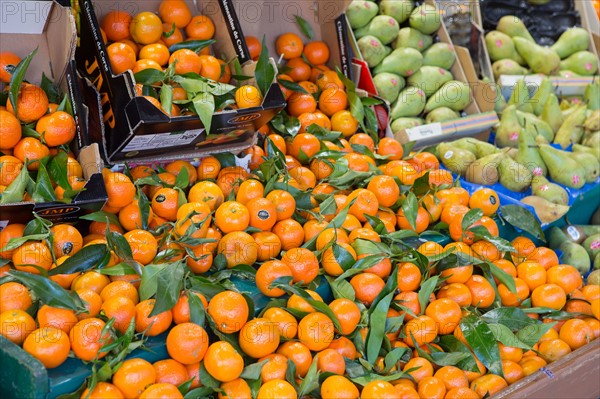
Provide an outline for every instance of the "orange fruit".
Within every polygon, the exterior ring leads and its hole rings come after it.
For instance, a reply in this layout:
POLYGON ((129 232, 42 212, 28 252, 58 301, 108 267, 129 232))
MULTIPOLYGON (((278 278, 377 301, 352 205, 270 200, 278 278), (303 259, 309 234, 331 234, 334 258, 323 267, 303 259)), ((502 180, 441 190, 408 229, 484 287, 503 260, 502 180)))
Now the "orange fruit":
POLYGON ((281 259, 282 262, 288 265, 292 273, 294 283, 301 282, 304 284, 308 284, 314 280, 317 276, 319 271, 319 261, 312 251, 304 248, 290 248, 281 259))
POLYGON ((250 388, 248 384, 243 378, 238 378, 233 381, 222 383, 220 387, 223 393, 219 392, 218 397, 220 399, 231 398, 248 399, 252 399, 252 393, 250 388))
POLYGON ((234 349, 232 345, 224 341, 218 341, 209 346, 204 357, 204 365, 209 374, 218 381, 225 382, 229 382, 238 378, 241 374, 244 368, 244 361, 241 355, 234 349))
POLYGON ((325 314, 318 312, 314 312, 305 316, 298 324, 298 337, 301 343, 307 346, 311 351, 319 351, 327 348, 333 339, 334 335, 334 326, 332 321, 325 314))
POLYGON ((144 11, 135 15, 132 19, 129 27, 131 37, 136 43, 143 44, 148 44, 157 42, 162 36, 162 21, 155 13, 144 11))
POLYGON ((445 383, 438 378, 434 377, 427 377, 418 382, 418 393, 420 397, 435 399, 433 398, 442 399, 445 397, 446 391, 445 383))
POLYGON ((470 291, 472 296, 472 300, 471 305, 476 306, 480 308, 486 308, 492 305, 494 301, 495 297, 495 292, 492 286, 489 281, 485 279, 485 277, 478 275, 472 275, 466 282, 465 284, 470 291))
POLYGON ((141 399, 183 399, 183 396, 176 386, 172 384, 166 383, 157 383, 151 385, 145 389, 139 397, 141 399))
POLYGON ((88 318, 79 321, 72 327, 69 333, 71 348, 77 358, 86 361, 90 361, 94 359, 102 359, 106 354, 106 352, 100 352, 100 349, 105 345, 111 342, 111 338, 108 332, 102 335, 102 331, 106 324, 101 320, 97 318, 88 318))
POLYGON ((556 252, 549 248, 545 247, 537 247, 534 251, 527 256, 526 260, 534 261, 542 265, 547 270, 550 268, 559 264, 559 260, 556 252))
POLYGON ((287 60, 300 57, 302 54, 304 49, 304 45, 301 38, 297 35, 293 33, 289 32, 281 35, 277 38, 275 43, 276 51, 278 56, 282 56, 283 59, 287 60))
POLYGON ((72 327, 78 322, 78 318, 73 310, 51 307, 47 305, 43 305, 38 311, 37 316, 37 320, 40 327, 52 327, 63 330, 64 332, 68 334, 72 327))
POLYGON ((0 313, 0 335, 2 335, 9 340, 18 345, 22 345, 27 336, 33 332, 36 328, 36 324, 34 319, 29 314, 22 310, 18 309, 8 310, 0 313))
POLYGON ((312 364, 313 358, 310 349, 306 345, 301 342, 295 341, 288 341, 281 344, 276 353, 286 357, 295 364, 296 368, 297 377, 304 377, 307 373, 311 364, 312 364))
POLYGON ((345 110, 348 106, 348 99, 345 91, 335 88, 329 88, 324 89, 319 98, 318 104, 320 110, 326 115, 330 117, 339 111, 345 110))
POLYGON ((276 379, 267 382, 260 387, 257 394, 256 399, 269 399, 273 398, 284 399, 297 399, 297 394, 294 388, 290 383, 285 380, 276 379))
POLYGON ((33 84, 24 83, 19 90, 16 101, 17 105, 17 112, 14 111, 14 104, 10 100, 6 102, 6 110, 16 116, 22 123, 31 123, 36 121, 48 112, 49 101, 47 96, 43 89, 33 84))
POLYGON ((23 162, 17 158, 13 156, 8 155, 0 156, 0 185, 5 186, 9 185, 16 179, 20 172, 23 166, 23 162))
POLYGON ((232 268, 240 264, 252 265, 257 260, 258 254, 258 247, 252 236, 242 231, 234 231, 225 235, 218 243, 217 252, 221 253, 225 256, 228 268, 232 268))
POLYGON ((9 83, 12 75, 12 68, 16 67, 21 61, 21 58, 15 54, 11 52, 0 52, 0 81, 5 83, 9 83))
POLYGON ((385 207, 389 207, 395 204, 399 198, 400 192, 399 187, 394 179, 390 176, 383 175, 379 175, 374 177, 368 184, 367 189, 374 193, 377 198, 379 205, 385 207))
MULTIPOLYGON (((137 201, 134 201, 124 207, 120 210, 118 215, 119 221, 121 225, 125 230, 129 231, 142 228, 142 212, 137 201)), ((153 211, 149 207, 147 217, 147 223, 150 223, 154 217, 153 211)))
POLYGON ((314 113, 317 108, 317 103, 313 96, 310 94, 295 92, 290 97, 288 101, 287 112, 292 116, 298 117, 301 115, 308 113, 314 113))
POLYGON ((567 265, 557 265, 549 268, 546 275, 547 279, 547 283, 557 284, 566 294, 570 294, 584 284, 580 273, 573 266, 567 265))
POLYGON ((584 321, 579 319, 569 319, 560 327, 559 338, 569 345, 569 346, 573 351, 585 345, 595 338, 595 336, 593 331, 589 325, 584 321))
POLYGON ((46 243, 30 241, 17 248, 13 253, 12 260, 15 269, 35 274, 40 274, 40 269, 46 270, 46 271, 50 269, 52 265, 52 254, 46 243))
POLYGON ((303 54, 312 65, 320 65, 325 64, 328 62, 330 54, 329 48, 325 42, 319 41, 315 41, 309 43, 304 46, 303 54))
POLYGON ((11 113, 1 108, 0 113, 0 150, 8 150, 13 148, 21 139, 21 126, 17 118, 11 113))
POLYGON ((417 291, 421 283, 422 275, 419 268, 415 265, 411 263, 400 263, 398 270, 398 288, 401 292, 412 291, 417 291))
POLYGON ((299 82, 306 81, 310 78, 311 70, 310 65, 305 62, 302 58, 293 58, 288 60, 286 67, 291 69, 286 74, 291 77, 295 82, 299 82))
POLYGON ((470 388, 478 394, 480 398, 486 395, 492 396, 508 386, 508 384, 504 378, 494 374, 487 374, 479 377, 470 383, 470 388))
POLYGON ((212 56, 207 54, 202 54, 204 55, 200 55, 201 66, 202 64, 200 75, 206 78, 211 80, 218 81, 221 76, 222 71, 221 68, 221 64, 218 59, 212 56))
POLYGON ((380 140, 378 144, 377 150, 377 154, 382 156, 386 156, 388 160, 401 160, 403 156, 403 147, 398 141, 393 138, 389 138, 385 137, 380 140))
POLYGON ((471 292, 467 286, 462 283, 451 283, 444 286, 438 291, 436 295, 439 299, 443 298, 447 298, 452 300, 457 303, 461 307, 466 307, 471 305, 472 301, 472 296, 471 292))
POLYGON ((547 273, 544 267, 539 264, 540 263, 530 261, 526 261, 517 265, 517 276, 525 282, 528 286, 531 291, 532 291, 537 287, 542 285, 546 283, 547 277, 547 273))
POLYGON ((130 30, 129 30, 132 17, 128 12, 125 11, 113 10, 104 15, 101 24, 101 28, 104 32, 108 41, 116 42, 130 38, 130 30))
POLYGON ((272 232, 277 235, 281 242, 282 249, 286 251, 300 246, 304 241, 304 231, 301 224, 295 220, 291 219, 286 219, 276 223, 272 229, 272 232))
POLYGON ((451 334, 459 323, 462 316, 460 307, 455 301, 445 298, 433 300, 428 306, 425 311, 425 314, 433 319, 437 325, 439 335, 451 334))
MULTIPOLYGON (((118 172, 110 173, 103 177, 108 196, 107 206, 117 208, 122 208, 132 202, 135 196, 136 192, 135 186, 127 176, 118 172)), ((100 234, 104 234, 103 230, 100 234)))
POLYGON ((279 288, 271 288, 270 286, 272 282, 278 278, 286 276, 293 277, 292 272, 287 264, 277 260, 264 262, 258 269, 256 275, 256 284, 259 290, 265 295, 271 297, 278 297, 284 295, 285 292, 279 288))
POLYGON ((359 221, 364 222, 368 221, 365 215, 376 216, 379 206, 379 202, 376 195, 372 192, 366 189, 357 189, 348 195, 344 206, 349 206, 348 213, 356 217, 359 221))
POLYGON ((191 50, 187 49, 179 49, 171 54, 168 61, 169 65, 175 63, 175 74, 184 74, 192 72, 193 73, 200 74, 202 66, 202 62, 199 55, 191 50))
POLYGON ((122 392, 125 397, 132 398, 139 397, 144 391, 148 387, 156 382, 156 371, 152 364, 145 360, 140 358, 132 358, 124 361, 120 368, 115 372, 112 378, 112 383, 122 392))
POLYGON ((258 38, 254 37, 256 36, 245 35, 246 44, 249 52, 250 58, 255 61, 257 61, 259 57, 262 50, 262 45, 258 38))
MULTIPOLYGON (((59 367, 67 358, 71 347, 68 336, 64 331, 53 327, 42 327, 30 333, 25 339, 23 343, 23 349, 41 362, 48 369, 59 367)), ((75 347, 72 349, 75 351, 75 347)))
POLYGON ((400 399, 400 393, 396 389, 390 382, 379 380, 380 381, 375 380, 368 383, 362 389, 360 397, 366 399, 386 398, 395 399, 400 399))
POLYGON ((524 258, 529 256, 535 251, 536 247, 532 240, 526 237, 520 236, 516 238, 511 242, 516 251, 513 254, 520 258, 524 258))
POLYGON ((540 343, 538 351, 543 359, 550 363, 555 361, 567 355, 572 351, 570 346, 564 341, 560 339, 550 339, 540 343))
POLYGON ((454 366, 443 366, 435 372, 434 376, 443 382, 448 392, 452 389, 459 388, 468 388, 469 383, 464 371, 454 366))
MULTIPOLYGON (((25 229, 25 224, 12 223, 14 224, 8 224, 5 228, 0 231, 0 249, 4 248, 8 244, 11 239, 18 238, 22 237, 25 229)), ((11 259, 13 254, 14 250, 9 250, 7 251, 0 251, 0 257, 7 259, 11 259)), ((3 172, 0 168, 0 174, 3 172)))
POLYGON ((328 348, 319 352, 319 355, 317 363, 317 368, 322 372, 327 372, 342 375, 345 373, 345 362, 344 357, 335 350, 330 348, 328 348))
POLYGON ((277 326, 280 336, 288 339, 292 339, 296 337, 298 328, 298 324, 295 318, 289 313, 285 310, 278 308, 273 307, 268 309, 267 309, 263 315, 264 318, 272 322, 277 324, 277 326))
POLYGON ((363 272, 352 277, 350 282, 356 294, 356 299, 366 305, 364 306, 369 306, 383 289, 385 285, 384 279, 372 273, 367 273, 363 272))
POLYGON ((186 322, 177 325, 170 330, 167 336, 166 343, 168 353, 170 357, 185 365, 189 365, 194 364, 203 360, 209 344, 209 339, 207 333, 202 327, 190 322, 186 322))
POLYGON ((13 149, 14 156, 24 163, 27 161, 30 162, 27 166, 28 170, 37 170, 39 167, 39 162, 50 154, 48 147, 35 138, 31 137, 25 137, 20 140, 13 149))
POLYGON ((236 105, 240 108, 246 108, 257 107, 261 105, 263 100, 262 96, 260 92, 256 87, 249 85, 244 85, 237 89, 235 93, 235 97, 236 105))
MULTIPOLYGON (((154 299, 148 299, 140 302, 136 305, 135 328, 136 332, 144 332, 146 336, 156 336, 167 330, 170 326, 172 321, 172 313, 169 311, 162 312, 153 316, 149 316, 154 307, 155 301, 154 299)), ((182 363, 180 360, 176 359, 182 363)))
POLYGON ((337 399, 341 398, 348 399, 358 399, 359 395, 358 388, 349 380, 345 377, 340 375, 333 375, 326 378, 323 382, 320 388, 321 399, 337 399))
POLYGON ((398 226, 402 229, 415 231, 416 233, 420 233, 426 230, 429 225, 429 214, 423 207, 419 206, 417 210, 417 215, 415 223, 415 227, 412 226, 406 217, 402 208, 399 208, 397 212, 397 222, 398 226))
MULTIPOLYGON (((153 43, 144 46, 140 50, 138 55, 139 59, 152 60, 157 64, 162 67, 166 66, 169 61, 170 55, 169 51, 166 45, 159 43, 153 43)), ((166 2, 171 2, 175 0, 166 0, 166 2)))
POLYGON ((338 319, 342 330, 337 332, 343 335, 347 335, 353 332, 356 328, 361 318, 361 312, 356 304, 348 299, 343 298, 339 298, 334 300, 328 305, 338 319))
POLYGON ((523 301, 529 297, 530 291, 529 287, 526 282, 519 278, 514 278, 516 289, 516 294, 510 291, 506 285, 502 284, 498 284, 498 290, 501 300, 503 306, 519 306, 521 303, 523 301))
POLYGON ((409 346, 413 347, 415 346, 415 342, 422 346, 426 343, 432 342, 438 336, 438 325, 434 319, 426 315, 425 315, 414 318, 405 324, 405 333, 406 337, 404 340, 409 346))
POLYGON ((178 28, 183 28, 190 23, 192 16, 191 12, 185 1, 181 0, 163 0, 160 5, 158 11, 159 16, 163 23, 167 23, 170 25, 174 24, 178 28))
POLYGON ((151 263, 158 251, 158 244, 154 236, 146 230, 136 229, 126 233, 124 236, 131 248, 134 260, 144 265, 151 263))
POLYGON ((71 256, 78 252, 83 246, 83 239, 80 232, 73 226, 65 224, 58 224, 53 226, 50 230, 52 234, 53 250, 55 257, 59 258, 66 255, 70 255, 71 256))
POLYGON ((244 353, 253 358, 260 358, 274 353, 279 345, 280 339, 280 328, 277 324, 265 318, 255 318, 244 325, 240 331, 240 336, 239 341, 240 347, 244 353))
POLYGON ((108 319, 115 318, 114 326, 116 330, 124 334, 129 326, 136 313, 135 304, 132 300, 124 296, 115 296, 105 300, 100 308, 108 319))
POLYGON ((212 317, 218 330, 228 334, 240 331, 248 319, 249 311, 248 305, 244 297, 239 293, 232 291, 223 291, 213 297, 210 302, 207 310, 209 315, 212 317))
POLYGON ((197 15, 192 17, 192 18, 185 28, 185 32, 187 36, 188 40, 208 40, 214 37, 215 30, 215 26, 210 17, 203 15, 197 15))
POLYGON ((497 210, 500 204, 499 198, 497 194, 494 190, 487 188, 481 188, 474 192, 471 196, 469 200, 469 207, 482 209, 484 215, 489 216, 493 215, 497 210))
POLYGON ((107 47, 107 54, 108 54, 112 72, 116 75, 120 74, 128 70, 132 70, 136 65, 136 55, 134 51, 131 47, 124 43, 120 42, 115 42, 107 47))
POLYGON ((257 245, 257 259, 260 263, 277 257, 281 251, 281 241, 277 235, 271 232, 257 232, 252 235, 257 245))
POLYGON ((89 388, 86 388, 81 395, 79 399, 87 399, 85 398, 94 399, 123 399, 124 397, 121 391, 114 385, 110 383, 104 382, 97 382, 93 390, 90 391, 89 388))
POLYGON ((341 90, 345 90, 345 85, 339 77, 336 71, 330 71, 326 66, 322 65, 320 66, 316 66, 311 73, 311 78, 316 73, 317 75, 315 81, 320 90, 324 90, 328 88, 336 88, 341 90))
POLYGON ((260 359, 257 361, 261 362, 265 360, 269 360, 263 366, 261 370, 261 375, 262 383, 265 383, 271 380, 278 379, 284 379, 287 371, 288 359, 284 356, 280 354, 272 354, 260 359))
POLYGON ((532 306, 537 307, 547 307, 555 310, 559 310, 563 308, 567 301, 566 295, 563 289, 559 286, 555 284, 543 284, 534 289, 531 294, 531 298, 532 306))

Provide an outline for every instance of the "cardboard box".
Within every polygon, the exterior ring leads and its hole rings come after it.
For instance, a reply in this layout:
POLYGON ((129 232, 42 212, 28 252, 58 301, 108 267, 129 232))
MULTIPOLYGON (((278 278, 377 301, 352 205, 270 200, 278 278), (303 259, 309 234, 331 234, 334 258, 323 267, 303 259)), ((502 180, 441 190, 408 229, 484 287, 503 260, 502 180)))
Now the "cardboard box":
MULTIPOLYGON (((417 146, 423 146, 450 139, 476 135, 485 140, 491 129, 498 121, 497 115, 494 111, 494 98, 491 94, 490 86, 480 81, 476 73, 468 49, 458 46, 454 46, 446 28, 443 23, 437 33, 440 40, 453 46, 456 52, 457 59, 451 69, 453 75, 455 79, 469 84, 472 90, 473 100, 464 110, 467 116, 454 121, 425 125, 394 133, 395 138, 403 143, 422 140, 417 146), (481 111, 486 113, 481 115, 481 111)), ((354 77, 360 88, 377 95, 370 70, 363 60, 352 30, 348 28, 351 53, 355 55, 354 63, 360 66, 359 73, 354 77)))
POLYGON ((62 93, 67 93, 72 106, 77 129, 77 136, 72 145, 72 149, 76 153, 83 170, 84 177, 88 180, 83 190, 68 204, 59 201, 43 203, 23 202, 0 205, 0 229, 11 223, 25 223, 33 219, 33 212, 55 223, 68 223, 77 221, 78 217, 88 211, 96 211, 102 208, 107 199, 101 172, 103 164, 100 158, 97 145, 87 146, 79 139, 86 134, 88 113, 83 104, 74 64, 72 60, 75 50, 76 32, 74 19, 70 9, 53 2, 43 1, 18 1, 3 4, 3 11, 8 18, 0 25, 0 48, 4 51, 11 51, 24 58, 37 47, 38 51, 29 67, 25 77, 29 82, 39 83, 43 73, 57 84, 62 93))
MULTIPOLYGON (((131 70, 118 75, 113 75, 100 31, 99 22, 107 12, 117 9, 127 10, 133 15, 143 11, 157 11, 161 0, 146 0, 134 3, 123 1, 104 1, 94 3, 90 0, 79 0, 80 14, 80 42, 75 55, 82 75, 90 81, 101 95, 103 128, 89 130, 89 138, 91 142, 101 143, 104 150, 103 157, 111 162, 135 158, 156 159, 166 156, 174 158, 187 158, 198 156, 199 150, 210 146, 237 145, 250 146, 255 138, 255 131, 266 123, 286 105, 278 84, 272 84, 260 107, 218 112, 213 115, 211 131, 207 133, 199 118, 195 115, 170 117, 156 108, 145 99, 135 96, 135 81, 131 70)), ((209 16, 216 25, 214 52, 220 57, 229 60, 237 57, 243 65, 242 73, 253 77, 256 64, 250 59, 231 0, 204 1, 196 8, 196 3, 190 0, 188 4, 194 15, 201 14, 209 16)))

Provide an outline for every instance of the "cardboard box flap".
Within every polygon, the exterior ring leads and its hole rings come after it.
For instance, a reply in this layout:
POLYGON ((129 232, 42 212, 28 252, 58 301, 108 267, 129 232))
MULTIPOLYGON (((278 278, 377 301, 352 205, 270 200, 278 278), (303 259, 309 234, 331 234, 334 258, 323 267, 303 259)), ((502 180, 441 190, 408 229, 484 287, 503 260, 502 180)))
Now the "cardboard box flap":
POLYGON ((0 23, 0 50, 14 52, 23 58, 37 48, 38 52, 29 67, 26 77, 28 81, 39 83, 43 73, 61 87, 65 88, 63 81, 68 63, 74 56, 76 44, 76 28, 74 18, 69 8, 62 7, 53 2, 45 1, 19 1, 15 2, 1 1, 2 17, 2 23, 0 23), (48 60, 51 62, 39 62, 39 60, 48 60))

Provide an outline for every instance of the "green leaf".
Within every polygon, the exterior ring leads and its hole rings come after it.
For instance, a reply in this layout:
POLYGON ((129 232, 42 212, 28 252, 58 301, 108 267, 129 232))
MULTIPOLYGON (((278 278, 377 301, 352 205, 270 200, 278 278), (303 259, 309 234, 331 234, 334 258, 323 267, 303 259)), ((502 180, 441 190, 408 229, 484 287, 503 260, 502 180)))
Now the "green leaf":
POLYGON ((444 352, 436 350, 430 345, 428 345, 431 351, 429 355, 433 363, 441 367, 446 366, 455 366, 459 364, 470 357, 470 354, 461 352, 444 352))
POLYGON ((229 152, 222 152, 224 153, 220 153, 212 155, 213 156, 218 160, 222 168, 233 166, 236 166, 236 159, 235 155, 229 152))
POLYGON ((150 203, 146 195, 141 188, 138 188, 138 198, 137 200, 140 211, 141 221, 141 229, 148 231, 148 222, 151 208, 150 203))
POLYGON ((431 277, 421 284, 421 287, 418 293, 418 298, 421 309, 423 313, 424 313, 427 306, 429 302, 431 295, 434 291, 439 279, 438 275, 431 277))
POLYGON ((493 333, 485 322, 476 316, 471 315, 462 318, 460 322, 460 328, 466 340, 479 360, 486 366, 491 373, 503 376, 502 365, 498 347, 493 333))
POLYGON ((202 386, 204 387, 200 387, 190 390, 186 395, 185 393, 184 399, 202 399, 212 397, 211 395, 216 391, 212 388, 207 386, 202 386))
POLYGON ((349 251, 335 242, 331 245, 336 262, 341 266, 341 268, 345 271, 352 267, 352 265, 356 262, 354 258, 349 251))
POLYGON ((370 315, 369 324, 370 328, 366 340, 366 358, 370 363, 375 364, 380 351, 385 333, 385 323, 390 305, 395 293, 396 292, 390 292, 381 300, 376 305, 370 315))
POLYGON ((491 310, 482 316, 482 320, 490 324, 497 323, 501 324, 509 328, 510 330, 515 331, 519 330, 533 324, 538 322, 534 319, 530 318, 522 309, 513 307, 503 307, 491 310))
POLYGON ((105 275, 112 276, 132 275, 137 273, 134 268, 133 268, 128 264, 123 262, 115 265, 108 268, 96 269, 97 272, 105 275))
POLYGON ((199 378, 203 385, 213 389, 218 389, 220 385, 220 382, 218 381, 211 375, 208 372, 205 367, 204 362, 201 362, 199 370, 199 378))
POLYGON ((486 227, 482 226, 474 226, 467 229, 471 232, 475 234, 475 239, 483 239, 493 244, 498 250, 503 251, 515 251, 514 247, 510 243, 510 242, 500 237, 493 236, 487 229, 486 227))
POLYGON ((108 218, 110 224, 113 224, 121 227, 118 218, 116 214, 112 214, 104 211, 98 211, 92 213, 80 216, 80 219, 99 222, 106 223, 108 218))
POLYGON ((166 78, 165 72, 152 68, 148 68, 138 72, 134 74, 134 78, 136 83, 144 85, 153 85, 159 82, 163 82, 166 78))
POLYGON ((529 325, 521 329, 515 334, 518 339, 525 344, 533 347, 545 333, 556 325, 556 322, 552 322, 550 323, 538 323, 529 325))
POLYGON ((54 156, 50 160, 48 164, 48 171, 51 179, 67 191, 72 189, 68 177, 67 169, 68 155, 64 152, 60 151, 54 156))
POLYGON ((263 36, 262 43, 262 47, 261 52, 257 61, 255 72, 255 76, 257 85, 263 97, 265 97, 272 83, 275 76, 275 70, 269 59, 266 37, 263 36))
MULTIPOLYGON (((173 94, 173 87, 168 84, 163 84, 161 88, 160 95, 160 102, 162 107, 164 111, 167 115, 172 116, 173 94)), ((145 70, 150 70, 154 68, 149 68, 145 70)))
POLYGON ((411 227, 416 231, 416 221, 418 213, 418 202, 416 196, 412 192, 408 194, 401 207, 404 213, 404 215, 411 227))
POLYGON ((77 312, 86 310, 84 303, 75 292, 67 291, 55 282, 44 276, 14 270, 10 270, 8 275, 13 277, 24 285, 33 292, 34 296, 40 300, 41 302, 50 306, 73 310, 77 312))
POLYGON ((106 244, 93 244, 84 247, 72 256, 67 259, 59 266, 48 271, 48 275, 51 276, 63 274, 69 274, 83 272, 90 270, 100 265, 105 258, 111 255, 106 244))
POLYGON ((181 260, 177 262, 169 265, 158 273, 157 280, 157 290, 156 301, 149 317, 151 317, 166 311, 170 311, 178 300, 183 286, 184 266, 181 260))
POLYGON ((277 79, 278 83, 282 85, 285 88, 294 92, 296 92, 304 94, 310 94, 303 87, 296 83, 292 81, 285 79, 277 79))
POLYGON ((355 300, 355 292, 352 286, 347 280, 343 279, 336 279, 330 276, 326 276, 327 281, 328 281, 335 299, 344 298, 353 301, 355 300))
POLYGON ((296 15, 295 18, 296 22, 298 25, 303 35, 310 40, 314 40, 314 32, 311 26, 305 19, 298 15, 296 15))
POLYGON ((319 387, 319 376, 320 372, 317 368, 318 356, 316 353, 306 375, 303 379, 300 385, 298 392, 298 397, 302 397, 310 393, 319 387))
POLYGON ((509 274, 491 262, 486 262, 490 268, 490 270, 493 276, 498 279, 498 281, 506 286, 511 292, 516 294, 517 292, 515 281, 513 277, 509 274))
POLYGON ((500 212, 503 219, 513 226, 528 233, 541 240, 545 240, 545 237, 539 221, 536 216, 527 209, 518 205, 507 205, 499 207, 500 212))
POLYGON ((286 381, 290 383, 294 388, 296 391, 299 389, 296 378, 297 380, 298 376, 295 363, 290 359, 288 359, 288 362, 286 372, 286 381))
POLYGON ((133 254, 129 242, 125 239, 123 235, 117 232, 111 231, 109 229, 109 225, 107 225, 107 229, 106 236, 108 247, 115 252, 118 257, 124 260, 132 260, 133 254))
POLYGON ((198 296, 194 294, 195 293, 189 290, 187 294, 190 313, 190 321, 204 328, 205 320, 205 310, 202 302, 198 296))
POLYGON ((15 116, 18 114, 17 103, 18 94, 21 88, 21 86, 30 63, 37 52, 38 48, 32 51, 32 52, 22 59, 12 72, 10 80, 9 100, 13 106, 15 116))
POLYGON ((212 95, 207 93, 198 93, 193 99, 192 101, 195 112, 197 113, 208 134, 209 134, 212 122, 212 117, 214 113, 215 109, 215 104, 214 99, 212 95))
MULTIPOLYGON (((2 192, 0 200, 0 204, 5 204, 19 202, 23 202, 23 196, 29 180, 31 179, 28 172, 24 164, 19 173, 13 182, 10 183, 6 189, 2 192)), ((6 166, 4 164, 0 164, 0 173, 3 173, 1 169, 6 166)))
POLYGON ((52 183, 49 176, 46 168, 44 164, 40 162, 37 174, 37 179, 34 192, 32 197, 35 202, 48 202, 56 200, 56 195, 52 186, 52 183))
POLYGON ((320 203, 319 208, 320 206, 320 213, 323 215, 330 215, 335 214, 337 210, 337 206, 335 201, 334 196, 328 196, 324 201, 320 203))
POLYGON ((477 371, 478 367, 474 357, 471 351, 465 344, 458 340, 455 336, 451 335, 444 335, 440 337, 439 344, 446 352, 451 353, 461 352, 469 356, 456 364, 456 366, 463 370, 468 371, 477 371))
POLYGON ((389 373, 394 366, 396 366, 399 361, 403 358, 405 354, 408 354, 409 348, 404 347, 400 347, 394 349, 386 354, 384 361, 384 373, 389 373))
POLYGON ((242 373, 239 378, 240 378, 248 380, 253 380, 257 379, 261 377, 261 372, 264 365, 270 361, 270 359, 266 359, 260 362, 251 364, 245 367, 242 373))
POLYGON ((409 374, 405 372, 399 372, 384 376, 372 373, 357 377, 351 378, 349 379, 356 384, 363 386, 367 385, 369 382, 378 381, 384 381, 388 382, 398 380, 404 378, 408 378, 409 374))
POLYGON ((488 325, 490 329, 494 334, 496 340, 500 342, 505 346, 521 348, 521 349, 528 350, 532 349, 532 347, 520 341, 510 329, 506 326, 502 324, 493 323, 489 323, 488 325))
POLYGON ((462 229, 463 231, 467 231, 472 225, 481 219, 484 215, 482 210, 478 208, 474 208, 474 209, 469 210, 464 216, 462 220, 462 229))
POLYGON ((177 83, 188 93, 207 93, 211 90, 209 82, 205 79, 201 77, 195 78, 179 76, 174 76, 173 81, 177 83))
POLYGON ((50 103, 58 103, 60 99, 60 94, 59 90, 55 84, 42 72, 42 77, 40 87, 46 94, 50 103))
POLYGON ((209 40, 189 40, 181 42, 174 44, 169 47, 169 53, 171 54, 176 51, 180 49, 188 49, 193 51, 198 52, 212 44, 216 43, 217 40, 211 39, 209 40))
POLYGON ((180 171, 176 178, 176 180, 174 186, 183 189, 187 188, 189 184, 189 175, 186 167, 180 169, 180 171))
POLYGON ((0 251, 10 251, 16 249, 28 241, 39 241, 44 239, 48 237, 48 233, 39 234, 29 235, 22 237, 11 238, 7 244, 0 251))
POLYGON ((139 291, 140 300, 145 300, 150 298, 156 294, 157 290, 157 282, 159 273, 165 268, 169 266, 165 264, 150 264, 143 267, 143 272, 141 276, 141 281, 139 291))

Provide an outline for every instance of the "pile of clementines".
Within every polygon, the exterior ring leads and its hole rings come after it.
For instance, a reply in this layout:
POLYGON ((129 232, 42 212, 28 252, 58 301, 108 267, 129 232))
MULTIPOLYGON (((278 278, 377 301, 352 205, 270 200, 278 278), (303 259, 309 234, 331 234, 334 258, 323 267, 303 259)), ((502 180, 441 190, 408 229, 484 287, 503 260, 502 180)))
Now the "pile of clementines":
POLYGON ((2 334, 50 368, 59 366, 70 354, 82 360, 111 367, 100 379, 90 379, 81 389, 81 398, 176 398, 188 394, 236 398, 293 398, 316 395, 326 398, 480 398, 491 395, 590 342, 600 334, 600 285, 585 285, 576 268, 561 264, 556 253, 521 236, 509 243, 499 237, 494 215, 501 201, 493 190, 482 188, 471 195, 457 185, 430 152, 408 153, 393 139, 374 140, 368 133, 330 135, 326 141, 308 132, 292 135, 266 127, 262 145, 245 151, 251 170, 236 166, 233 155, 207 157, 194 164, 182 160, 155 167, 138 166, 120 171, 103 171, 109 199, 102 212, 89 215, 86 230, 62 224, 52 226, 37 219, 26 225, 11 224, 0 232, 1 253, 0 322, 2 334), (142 346, 144 337, 163 334, 169 358, 152 363, 138 357, 123 360, 128 350, 120 345, 125 336, 142 346), (261 294, 272 299, 264 309, 256 309, 249 296, 229 280, 233 274, 252 280, 261 294), (47 279, 50 283, 61 300, 53 302, 39 292, 39 281, 47 279), (447 231, 453 241, 441 246, 433 231, 447 231), (367 147, 369 155, 353 151, 367 147), (490 340, 483 347, 481 336, 490 340))
MULTIPOLYGON (((8 97, 5 104, 0 106, 0 204, 4 204, 24 201, 45 202, 71 199, 82 190, 86 182, 83 178, 82 167, 75 158, 69 147, 76 134, 76 124, 69 108, 67 98, 59 96, 57 89, 51 83, 43 88, 39 85, 28 83, 17 77, 12 81, 13 87, 20 87, 15 92, 14 98, 8 97)), ((27 65, 35 58, 35 51, 22 60, 18 55, 11 52, 0 52, 0 84, 5 85, 5 90, 9 92, 12 75, 6 67, 11 65, 14 71, 27 70, 27 65)))

